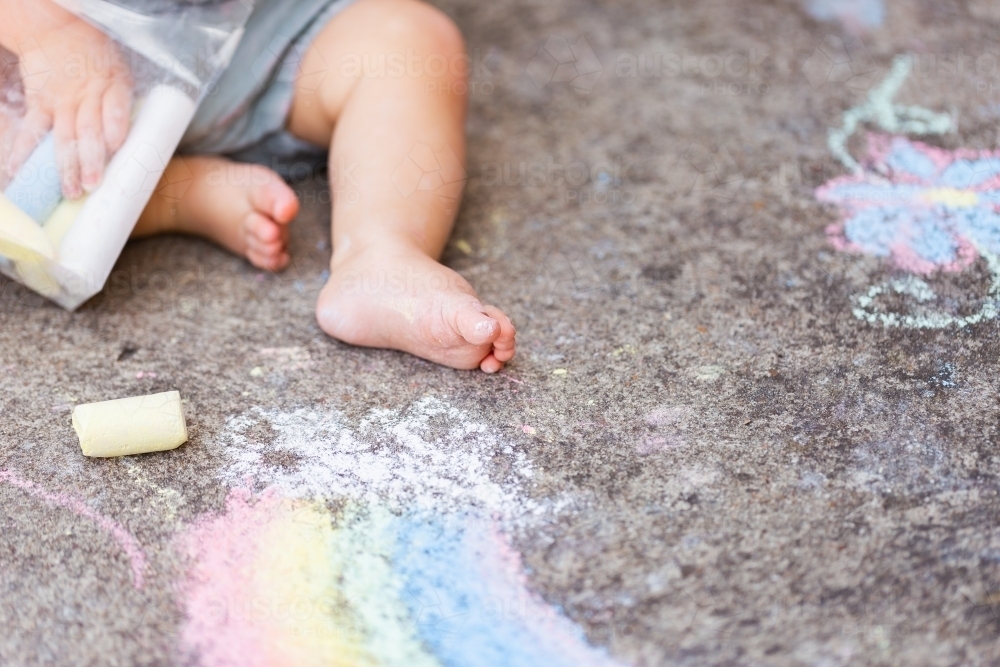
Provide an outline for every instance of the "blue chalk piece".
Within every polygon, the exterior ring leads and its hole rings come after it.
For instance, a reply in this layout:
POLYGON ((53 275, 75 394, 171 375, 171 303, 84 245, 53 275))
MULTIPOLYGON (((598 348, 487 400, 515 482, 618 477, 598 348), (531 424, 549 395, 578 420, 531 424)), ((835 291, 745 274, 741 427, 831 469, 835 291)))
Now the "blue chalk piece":
POLYGON ((837 19, 843 21, 852 21, 865 28, 876 28, 883 24, 885 17, 885 6, 883 0, 807 0, 806 9, 814 18, 821 20, 837 19))
POLYGON ((50 131, 42 140, 24 163, 4 193, 6 198, 40 224, 45 223, 62 199, 61 183, 56 155, 54 136, 50 131))

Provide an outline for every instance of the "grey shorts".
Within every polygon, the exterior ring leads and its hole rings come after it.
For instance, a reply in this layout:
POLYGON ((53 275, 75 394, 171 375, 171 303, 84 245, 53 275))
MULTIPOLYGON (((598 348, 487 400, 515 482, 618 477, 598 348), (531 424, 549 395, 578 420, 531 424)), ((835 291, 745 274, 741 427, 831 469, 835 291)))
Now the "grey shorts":
POLYGON ((204 98, 178 149, 180 154, 209 154, 224 155, 239 161, 264 164, 287 178, 302 172, 302 166, 322 164, 328 148, 313 145, 297 138, 286 130, 300 64, 312 42, 334 16, 348 6, 353 0, 258 0, 231 64, 204 98))

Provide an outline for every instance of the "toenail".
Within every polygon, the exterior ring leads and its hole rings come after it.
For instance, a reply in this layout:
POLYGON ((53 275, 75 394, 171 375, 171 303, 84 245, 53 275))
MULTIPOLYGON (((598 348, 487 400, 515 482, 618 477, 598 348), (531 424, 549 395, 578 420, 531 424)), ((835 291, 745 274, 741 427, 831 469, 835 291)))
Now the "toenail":
POLYGON ((477 331, 486 334, 492 333, 496 328, 500 324, 494 320, 490 319, 479 322, 476 326, 477 331))

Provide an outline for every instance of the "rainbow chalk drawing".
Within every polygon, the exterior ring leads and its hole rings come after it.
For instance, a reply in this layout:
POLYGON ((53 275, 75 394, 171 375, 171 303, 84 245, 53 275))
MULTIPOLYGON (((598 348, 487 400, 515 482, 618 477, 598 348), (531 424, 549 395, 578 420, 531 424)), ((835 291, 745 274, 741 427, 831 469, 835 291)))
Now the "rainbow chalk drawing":
POLYGON ((579 628, 530 589, 520 558, 507 539, 508 531, 562 506, 524 499, 520 485, 531 475, 531 464, 462 412, 434 399, 424 399, 401 411, 374 411, 355 428, 336 412, 255 410, 230 420, 218 450, 228 461, 220 477, 231 487, 224 511, 203 517, 180 531, 176 544, 190 566, 177 591, 186 619, 181 636, 183 660, 207 667, 272 665, 451 666, 612 666, 606 651, 590 646, 579 628), (508 477, 495 482, 488 464, 500 452, 514 462, 508 477), (266 445, 246 435, 251 427, 265 422, 276 438, 266 445))
POLYGON ((22 477, 15 470, 3 469, 0 473, 0 481, 15 487, 51 505, 64 508, 90 521, 113 538, 124 552, 130 561, 133 584, 136 589, 142 589, 144 585, 144 575, 147 563, 145 554, 134 537, 120 523, 101 514, 87 505, 84 500, 68 494, 50 491, 38 484, 22 477))
POLYGON ((523 666, 582 667, 614 664, 604 653, 587 645, 580 630, 528 589, 518 554, 511 548, 494 521, 458 514, 446 516, 419 513, 397 516, 386 509, 349 503, 334 515, 322 503, 288 500, 273 488, 254 498, 248 490, 232 490, 224 514, 204 518, 182 535, 182 550, 194 564, 181 588, 188 620, 181 637, 189 657, 208 665, 272 666, 276 665, 523 666))
POLYGON ((997 318, 1000 287, 1000 152, 939 149, 894 133, 926 135, 941 134, 955 129, 950 117, 916 106, 895 105, 892 101, 911 69, 912 59, 898 56, 886 80, 871 92, 864 104, 846 111, 842 127, 830 130, 829 149, 853 174, 833 179, 816 190, 818 200, 836 204, 843 213, 843 221, 827 228, 828 239, 839 250, 883 257, 911 275, 875 286, 854 297, 856 318, 888 327, 923 328, 928 329, 965 326, 997 318), (959 272, 982 256, 991 272, 991 285, 977 312, 962 317, 932 308, 937 295, 923 278, 938 272, 959 272), (868 134, 868 153, 859 164, 846 150, 847 141, 865 121, 887 132, 868 134), (905 297, 914 304, 913 313, 885 312, 878 307, 879 297, 889 294, 905 297))

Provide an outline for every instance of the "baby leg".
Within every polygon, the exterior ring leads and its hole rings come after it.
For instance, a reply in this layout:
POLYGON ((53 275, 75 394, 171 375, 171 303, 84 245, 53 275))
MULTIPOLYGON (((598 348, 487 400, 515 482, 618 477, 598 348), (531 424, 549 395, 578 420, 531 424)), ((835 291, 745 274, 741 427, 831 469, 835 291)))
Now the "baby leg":
POLYGON ((450 367, 496 372, 515 355, 515 331, 508 317, 496 307, 483 305, 466 279, 438 262, 451 231, 465 179, 464 158, 465 85, 467 65, 462 38, 454 24, 439 11, 416 0, 360 0, 333 19, 312 45, 303 60, 288 129, 299 138, 330 147, 330 181, 334 192, 331 275, 318 300, 316 313, 319 324, 329 335, 352 344, 401 350, 450 367))
POLYGON ((249 260, 257 268, 273 271, 283 270, 289 261, 287 250, 288 224, 298 213, 299 204, 295 193, 272 171, 262 166, 235 162, 221 157, 199 156, 185 156, 173 158, 132 234, 133 238, 171 232, 202 236, 249 260))

